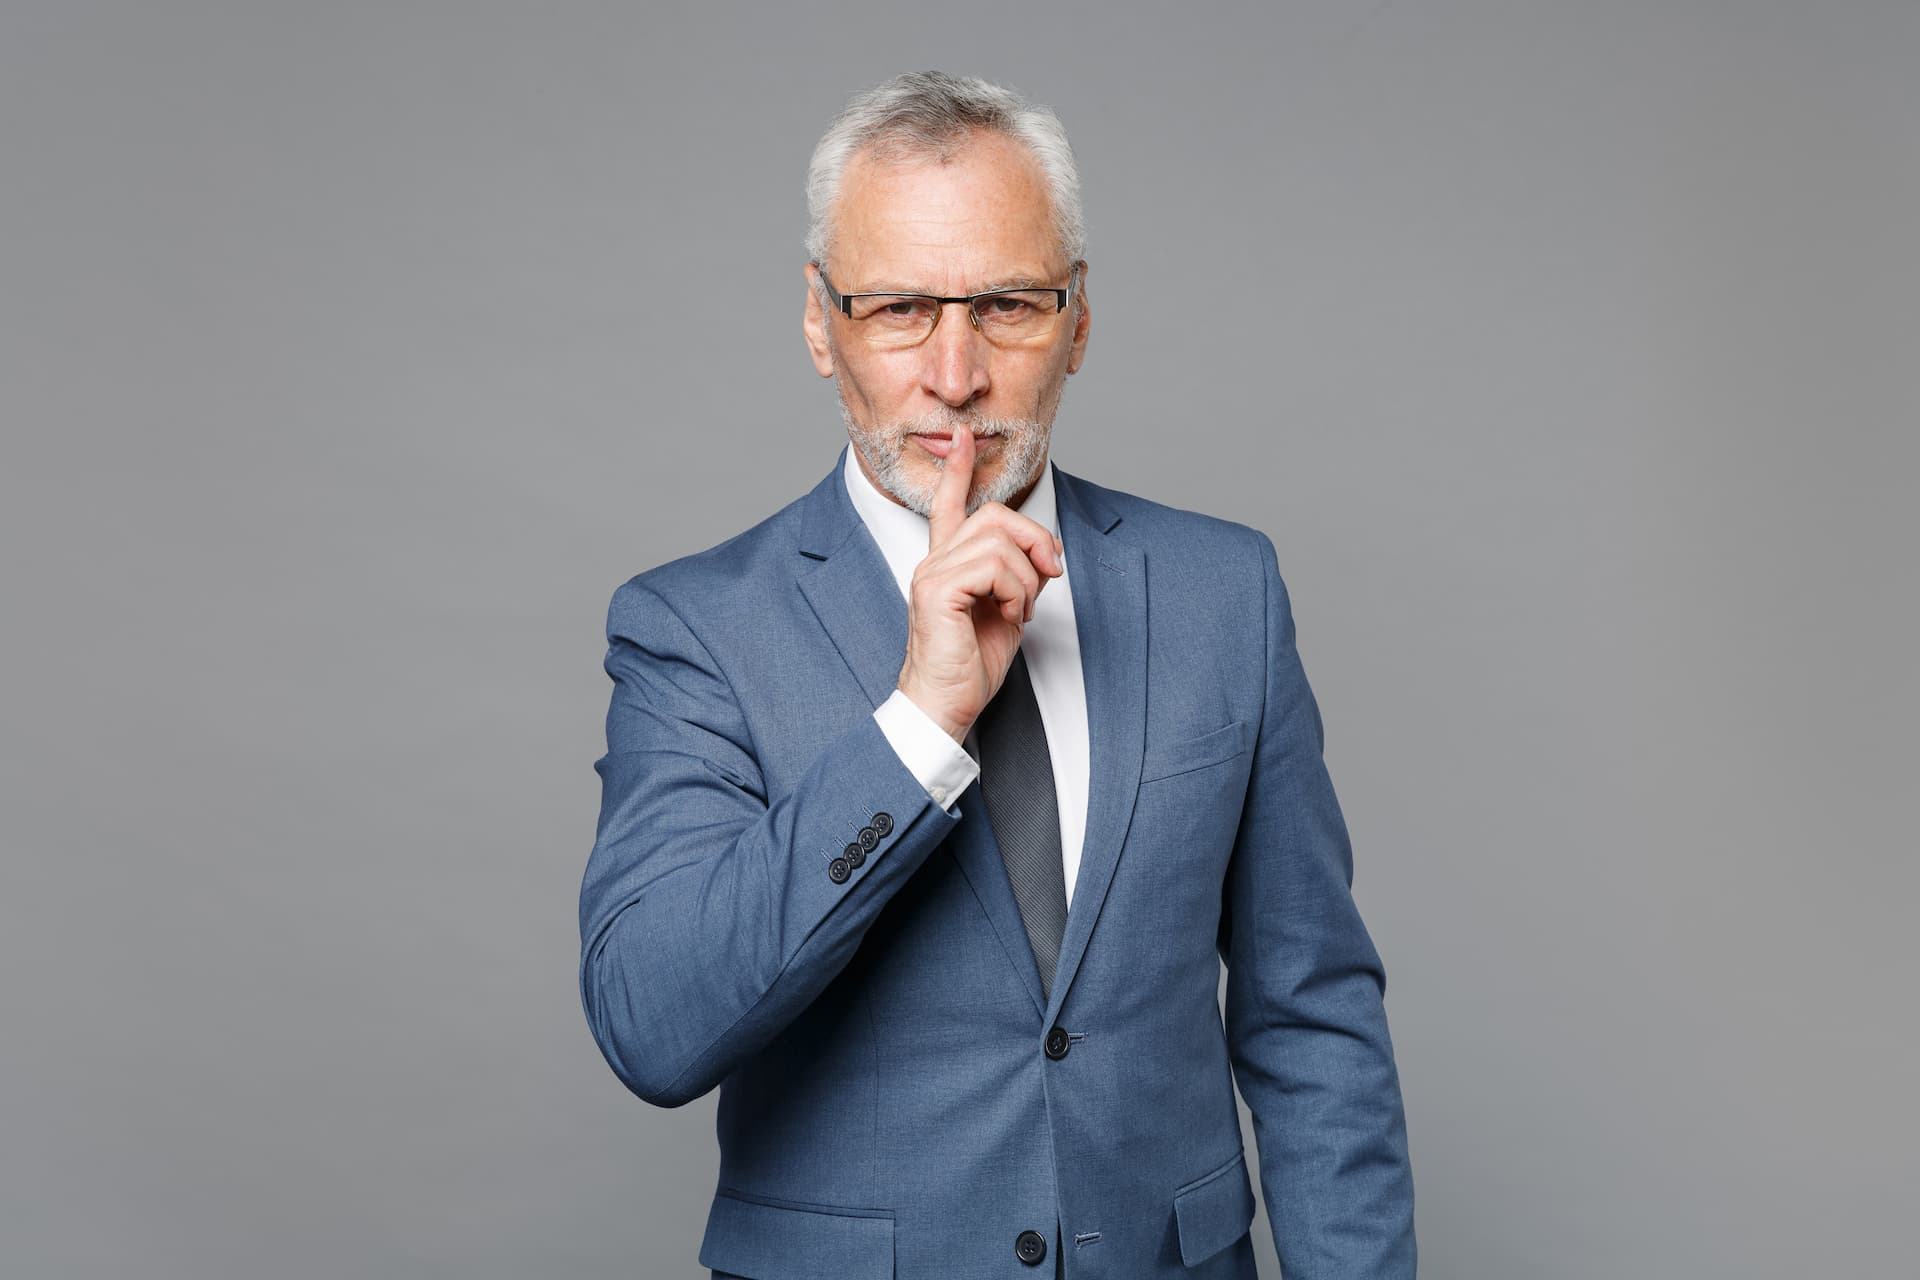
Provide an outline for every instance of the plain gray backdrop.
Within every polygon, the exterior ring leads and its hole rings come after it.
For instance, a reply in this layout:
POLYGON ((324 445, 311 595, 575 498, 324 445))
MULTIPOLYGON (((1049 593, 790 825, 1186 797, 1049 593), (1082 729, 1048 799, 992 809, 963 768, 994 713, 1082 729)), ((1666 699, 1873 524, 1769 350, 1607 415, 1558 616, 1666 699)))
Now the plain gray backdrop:
MULTIPOLYGON (((813 141, 847 95, 899 71, 932 67, 1009 82, 1061 113, 1084 171, 1094 331, 1053 436, 1060 465, 1102 483, 1255 525, 1277 542, 1356 854, 1356 892, 1380 950, 1408 1112, 1424 1276, 1495 1280, 1913 1275, 1916 1145, 1916 481, 1920 479, 1920 7, 1909 3, 1457 3, 1416 4, 815 6, 9 3, 0 19, 0 387, 4 387, 4 860, 0 862, 0 1269, 19 1277, 690 1277, 716 1168, 711 1096, 669 1112, 627 1095, 592 1045, 576 993, 578 883, 594 834, 606 698, 604 608, 621 580, 752 525, 824 476, 846 434, 801 345, 803 174, 813 141)), ((1254 1226, 1264 1274, 1277 1275, 1264 1213, 1254 1226)))

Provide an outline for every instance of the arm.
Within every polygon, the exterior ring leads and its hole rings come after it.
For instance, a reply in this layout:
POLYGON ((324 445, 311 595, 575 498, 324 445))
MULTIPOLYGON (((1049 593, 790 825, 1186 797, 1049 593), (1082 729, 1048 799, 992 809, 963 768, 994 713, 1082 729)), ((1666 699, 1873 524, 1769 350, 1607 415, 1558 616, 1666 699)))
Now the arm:
POLYGON ((1263 534, 1267 687, 1244 811, 1224 890, 1220 950, 1228 966, 1225 1018, 1236 1079, 1254 1119, 1264 1196, 1279 1257, 1288 1280, 1413 1280, 1416 1260, 1412 1183, 1402 1102, 1383 1003, 1385 972, 1351 896, 1352 862, 1349 838, 1324 761, 1321 717, 1297 654, 1290 606, 1272 542, 1263 534))
POLYGON ((589 1026, 607 1062, 631 1091, 655 1105, 678 1106, 704 1094, 785 1028, 847 964, 878 912, 960 820, 938 804, 896 751, 877 717, 863 716, 823 748, 788 794, 770 798, 732 685, 702 642, 663 598, 636 579, 615 590, 608 612, 606 670, 615 683, 607 719, 607 753, 594 765, 603 785, 596 839, 582 884, 580 991, 589 1026), (830 877, 829 865, 880 812, 890 815, 891 827, 842 884, 830 877))

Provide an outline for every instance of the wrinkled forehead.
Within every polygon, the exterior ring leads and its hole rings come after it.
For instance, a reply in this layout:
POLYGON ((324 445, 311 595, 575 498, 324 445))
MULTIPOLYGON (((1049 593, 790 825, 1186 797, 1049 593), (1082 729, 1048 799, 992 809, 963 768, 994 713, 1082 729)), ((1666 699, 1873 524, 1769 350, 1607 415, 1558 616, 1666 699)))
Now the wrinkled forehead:
POLYGON ((1043 171, 1031 152, 1018 141, 995 134, 974 134, 934 155, 905 155, 885 146, 867 146, 847 165, 834 209, 831 272, 836 288, 846 291, 904 290, 955 295, 1019 283, 1037 283, 1066 277, 1043 171))

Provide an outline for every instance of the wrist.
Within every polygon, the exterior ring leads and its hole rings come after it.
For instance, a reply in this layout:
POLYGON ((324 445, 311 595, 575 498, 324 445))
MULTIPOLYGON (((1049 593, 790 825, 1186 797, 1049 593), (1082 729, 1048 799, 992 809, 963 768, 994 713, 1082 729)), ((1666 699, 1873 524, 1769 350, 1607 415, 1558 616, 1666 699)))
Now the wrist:
POLYGON ((970 722, 962 722, 942 710, 935 701, 916 692, 905 679, 896 687, 916 708, 958 744, 964 745, 966 735, 971 726, 970 722))

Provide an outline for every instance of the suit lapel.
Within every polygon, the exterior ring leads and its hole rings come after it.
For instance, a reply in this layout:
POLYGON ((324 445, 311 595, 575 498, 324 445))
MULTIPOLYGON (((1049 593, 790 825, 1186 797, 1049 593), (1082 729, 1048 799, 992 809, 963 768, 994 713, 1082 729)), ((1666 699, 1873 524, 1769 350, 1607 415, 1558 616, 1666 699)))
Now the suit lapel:
MULTIPOLYGON (((1139 546, 1108 536, 1120 518, 1097 490, 1054 466, 1055 491, 1081 650, 1090 735, 1090 781, 1085 839, 1050 1000, 1043 1003, 1039 975, 977 780, 956 801, 961 820, 945 842, 976 894, 1035 1006, 1049 1025, 1056 1017, 1080 963, 1117 866, 1138 788, 1145 738, 1147 641, 1145 556, 1139 546)), ((874 709, 895 690, 907 638, 905 602, 878 545, 852 505, 843 474, 848 446, 803 503, 798 587, 874 709)))
POLYGON ((1081 652, 1090 737, 1088 809, 1084 843, 1044 1024, 1055 1022, 1082 960, 1119 861, 1135 802, 1143 762, 1148 678, 1146 555, 1138 545, 1109 535, 1121 518, 1097 490, 1055 466, 1055 484, 1081 652))
POLYGON ((874 709, 897 687, 907 639, 906 604, 878 545, 853 506, 842 471, 848 445, 843 448, 837 465, 808 495, 803 505, 798 586, 874 709))

